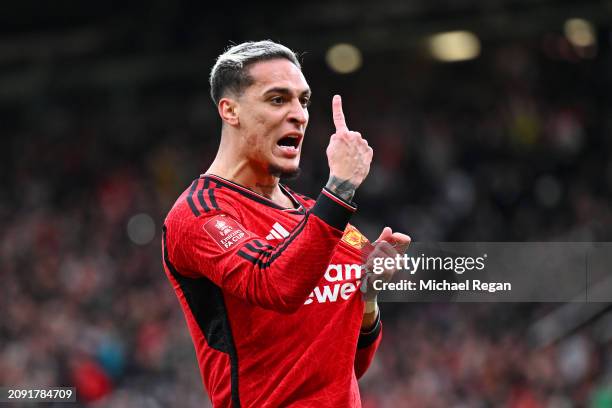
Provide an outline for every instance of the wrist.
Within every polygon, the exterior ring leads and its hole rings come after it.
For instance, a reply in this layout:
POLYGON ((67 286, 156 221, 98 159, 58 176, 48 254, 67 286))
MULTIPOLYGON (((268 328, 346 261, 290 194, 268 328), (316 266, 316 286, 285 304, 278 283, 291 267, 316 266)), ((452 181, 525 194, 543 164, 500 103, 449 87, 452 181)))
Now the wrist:
POLYGON ((375 301, 369 301, 365 302, 364 306, 364 310, 361 328, 361 333, 366 333, 371 331, 375 328, 376 324, 379 319, 379 311, 377 302, 375 301))
POLYGON ((374 299, 365 301, 364 310, 364 314, 377 314, 378 312, 378 307, 377 300, 375 297, 374 299))
POLYGON ((325 187, 330 191, 338 196, 347 202, 351 202, 354 196, 357 186, 349 180, 337 177, 337 176, 331 174, 325 187))

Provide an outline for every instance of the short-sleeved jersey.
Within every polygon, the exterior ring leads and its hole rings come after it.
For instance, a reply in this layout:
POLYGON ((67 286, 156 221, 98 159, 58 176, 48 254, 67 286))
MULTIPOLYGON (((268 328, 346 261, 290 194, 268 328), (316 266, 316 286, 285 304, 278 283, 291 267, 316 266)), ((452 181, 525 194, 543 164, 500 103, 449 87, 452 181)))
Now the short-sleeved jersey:
POLYGON ((287 209, 237 184, 213 175, 201 175, 179 198, 167 216, 163 229, 163 247, 164 267, 183 309, 194 344, 204 385, 215 407, 361 407, 357 380, 366 370, 380 341, 381 325, 379 320, 370 333, 360 333, 364 304, 358 288, 362 273, 361 248, 368 240, 347 222, 356 207, 324 189, 316 201, 295 193, 281 185, 283 191, 292 201, 294 208, 287 209))

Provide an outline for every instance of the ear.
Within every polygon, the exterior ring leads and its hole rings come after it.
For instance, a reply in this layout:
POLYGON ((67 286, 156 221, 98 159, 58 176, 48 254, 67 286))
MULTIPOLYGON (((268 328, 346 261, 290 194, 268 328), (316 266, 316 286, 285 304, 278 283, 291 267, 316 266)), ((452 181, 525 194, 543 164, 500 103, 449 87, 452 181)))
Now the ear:
POLYGON ((238 105, 237 101, 235 99, 227 98, 222 98, 218 104, 218 111, 221 118, 224 122, 232 126, 235 126, 239 124, 238 105))

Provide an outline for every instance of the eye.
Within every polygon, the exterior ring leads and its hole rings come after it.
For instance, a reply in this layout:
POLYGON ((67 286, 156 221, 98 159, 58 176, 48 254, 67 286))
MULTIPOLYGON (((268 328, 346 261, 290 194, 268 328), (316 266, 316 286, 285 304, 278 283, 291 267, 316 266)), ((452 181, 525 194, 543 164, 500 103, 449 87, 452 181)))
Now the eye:
POLYGON ((310 97, 303 97, 300 102, 304 108, 308 108, 310 106, 311 102, 310 97))
POLYGON ((281 96, 275 96, 270 99, 270 102, 275 105, 279 105, 283 104, 284 100, 285 99, 281 96))

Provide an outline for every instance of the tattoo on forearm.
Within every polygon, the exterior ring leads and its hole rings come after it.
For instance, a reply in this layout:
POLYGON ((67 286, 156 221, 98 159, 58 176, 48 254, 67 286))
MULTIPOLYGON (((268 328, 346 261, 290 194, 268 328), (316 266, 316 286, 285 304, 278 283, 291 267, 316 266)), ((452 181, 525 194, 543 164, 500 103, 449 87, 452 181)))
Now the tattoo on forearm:
POLYGON ((355 194, 356 186, 348 180, 341 179, 334 176, 330 176, 326 186, 327 189, 333 192, 346 201, 350 202, 355 194))

